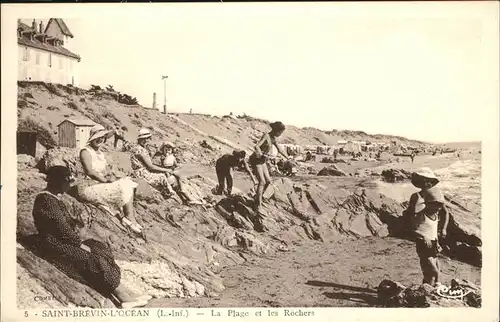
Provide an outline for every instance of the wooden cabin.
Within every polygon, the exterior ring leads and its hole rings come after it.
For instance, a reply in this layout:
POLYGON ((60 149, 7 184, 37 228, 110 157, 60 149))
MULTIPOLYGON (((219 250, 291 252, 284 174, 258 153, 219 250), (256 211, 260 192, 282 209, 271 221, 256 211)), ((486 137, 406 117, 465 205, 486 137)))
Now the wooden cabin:
POLYGON ((22 132, 17 132, 17 154, 26 154, 31 156, 34 157, 36 156, 37 138, 37 133, 35 132, 28 132, 24 131, 22 132))
POLYGON ((66 119, 59 124, 58 127, 59 145, 62 147, 79 148, 79 149, 83 148, 86 144, 90 136, 90 129, 96 124, 89 120, 76 120, 66 119))

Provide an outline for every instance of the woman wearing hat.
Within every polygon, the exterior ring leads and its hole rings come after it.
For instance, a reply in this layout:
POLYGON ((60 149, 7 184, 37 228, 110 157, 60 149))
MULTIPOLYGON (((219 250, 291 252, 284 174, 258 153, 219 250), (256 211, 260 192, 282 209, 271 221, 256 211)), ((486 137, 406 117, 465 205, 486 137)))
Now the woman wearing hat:
POLYGON ((412 174, 411 181, 413 185, 421 190, 411 196, 408 208, 405 210, 404 215, 410 218, 411 225, 414 230, 416 239, 416 250, 420 260, 420 264, 423 274, 423 282, 432 285, 438 284, 439 272, 439 263, 437 257, 439 250, 438 238, 446 239, 446 232, 449 219, 449 215, 445 206, 445 199, 438 186, 436 186, 439 182, 433 171, 429 168, 425 167, 420 169, 412 174))
POLYGON ((83 201, 99 205, 111 214, 120 217, 123 224, 127 226, 133 231, 140 234, 143 228, 136 222, 134 214, 133 203, 134 189, 138 186, 128 176, 114 181, 111 176, 107 174, 107 162, 104 153, 100 150, 106 139, 112 136, 113 132, 107 130, 100 125, 96 125, 91 130, 87 145, 80 151, 80 159, 87 179, 77 186, 77 198, 83 201), (122 217, 122 210, 124 215, 122 217))
POLYGON ((93 239, 81 240, 83 224, 73 219, 67 211, 66 207, 60 196, 67 192, 72 181, 70 170, 63 166, 53 166, 47 172, 47 187, 36 196, 33 208, 34 223, 39 234, 39 247, 47 256, 63 265, 69 269, 76 270, 81 277, 92 287, 98 291, 114 299, 120 303, 122 308, 132 308, 146 305, 151 296, 138 296, 129 291, 121 282, 121 270, 114 260, 112 252, 108 245, 93 239))
MULTIPOLYGON (((131 163, 136 177, 144 179, 149 184, 160 191, 165 196, 170 196, 175 193, 173 190, 168 178, 173 172, 172 170, 165 167, 161 167, 153 164, 152 159, 146 147, 147 143, 152 137, 151 132, 145 128, 139 129, 138 140, 138 144, 133 147, 131 151, 131 163)), ((191 202, 190 198, 184 193, 182 193, 187 200, 184 201, 191 202)))
POLYGON ((274 145, 279 153, 288 159, 289 157, 276 142, 276 138, 280 136, 285 131, 285 125, 281 122, 278 121, 270 124, 271 128, 270 132, 264 134, 255 146, 255 151, 249 158, 249 163, 257 177, 258 183, 257 192, 255 198, 255 211, 260 212, 263 193, 271 183, 271 180, 268 168, 266 164, 267 158, 271 151, 272 145, 274 145))

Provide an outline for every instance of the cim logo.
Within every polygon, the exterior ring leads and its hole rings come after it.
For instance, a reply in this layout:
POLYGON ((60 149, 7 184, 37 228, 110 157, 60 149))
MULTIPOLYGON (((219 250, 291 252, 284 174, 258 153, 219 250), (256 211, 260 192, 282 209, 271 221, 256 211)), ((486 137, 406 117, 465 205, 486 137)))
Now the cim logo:
POLYGON ((471 292, 471 290, 464 290, 464 289, 460 287, 456 287, 450 288, 444 285, 440 285, 436 290, 436 293, 440 296, 444 298, 451 299, 461 299, 465 296, 471 292))

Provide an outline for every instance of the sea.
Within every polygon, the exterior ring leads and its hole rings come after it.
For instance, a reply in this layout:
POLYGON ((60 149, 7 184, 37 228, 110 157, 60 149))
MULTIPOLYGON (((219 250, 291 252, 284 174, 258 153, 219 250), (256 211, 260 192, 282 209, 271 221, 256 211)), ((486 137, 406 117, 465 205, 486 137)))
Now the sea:
POLYGON ((470 215, 464 216, 457 219, 461 225, 468 230, 480 236, 481 234, 481 219, 482 215, 481 188, 482 168, 480 154, 479 157, 474 157, 470 159, 459 160, 446 167, 435 170, 435 174, 439 177, 440 181, 439 186, 441 190, 466 208, 471 211, 470 215))

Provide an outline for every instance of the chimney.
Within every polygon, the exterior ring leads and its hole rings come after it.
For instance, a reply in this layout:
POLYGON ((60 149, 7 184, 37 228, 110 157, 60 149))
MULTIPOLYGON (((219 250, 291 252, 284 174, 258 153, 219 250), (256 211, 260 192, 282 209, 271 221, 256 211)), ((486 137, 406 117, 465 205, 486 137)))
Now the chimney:
POLYGON ((36 23, 35 19, 33 19, 32 24, 32 28, 36 33, 36 23))
POLYGON ((156 109, 156 93, 153 93, 153 103, 152 108, 155 109, 156 109))
POLYGON ((39 31, 41 34, 44 33, 44 28, 43 30, 44 24, 43 26, 43 21, 41 21, 39 25, 40 31, 39 31))

